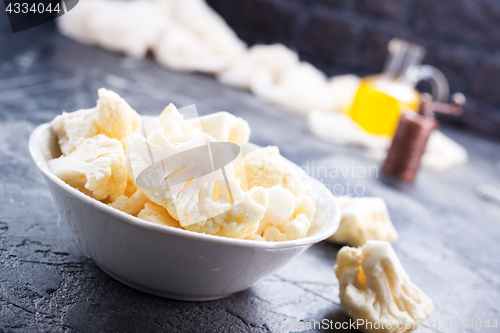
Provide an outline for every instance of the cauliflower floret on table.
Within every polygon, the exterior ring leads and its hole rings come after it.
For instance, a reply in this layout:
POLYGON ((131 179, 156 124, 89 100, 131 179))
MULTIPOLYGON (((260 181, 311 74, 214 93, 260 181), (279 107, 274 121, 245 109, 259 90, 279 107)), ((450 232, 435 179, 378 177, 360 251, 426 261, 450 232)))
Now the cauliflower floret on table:
POLYGON ((341 197, 337 197, 342 216, 338 230, 327 240, 334 243, 346 244, 352 246, 363 246, 368 239, 392 242, 396 241, 399 237, 392 223, 388 213, 387 207, 383 199, 376 197, 352 197, 345 196, 341 197))
POLYGON ((97 102, 97 106, 91 109, 80 110, 69 113, 63 112, 63 114, 58 116, 51 122, 51 126, 58 138, 61 150, 64 155, 71 153, 75 148, 76 142, 82 138, 89 138, 101 133, 111 138, 119 139, 126 150, 128 140, 130 136, 135 130, 139 128, 141 122, 139 114, 135 111, 117 94, 111 91, 102 88, 98 90, 99 99, 97 102))
POLYGON ((265 212, 265 199, 260 198, 259 189, 247 194, 241 189, 239 180, 235 178, 232 164, 225 165, 222 170, 211 170, 208 155, 205 162, 203 156, 203 147, 208 147, 208 144, 218 142, 214 138, 186 122, 172 103, 160 115, 158 128, 151 130, 145 137, 138 133, 133 136, 129 143, 127 154, 127 168, 136 185, 155 203, 167 209, 170 215, 177 220, 184 229, 230 237, 244 238, 255 231, 265 212), (157 166, 155 163, 166 159, 169 161, 157 166), (204 167, 208 167, 209 172, 205 172, 204 167))
POLYGON ((409 332, 416 328, 415 323, 420 323, 431 315, 433 308, 433 303, 418 287, 411 282, 390 244, 383 241, 368 240, 364 246, 360 248, 343 247, 338 253, 334 272, 339 280, 340 298, 343 310, 354 320, 363 320, 363 325, 357 328, 364 332, 375 332, 400 333, 409 332))
MULTIPOLYGON (((289 162, 285 158, 280 155, 278 147, 274 146, 269 146, 264 148, 260 148, 246 154, 244 161, 248 187, 251 188, 255 186, 262 186, 266 188, 270 188, 278 185, 288 190, 296 196, 305 192, 303 187, 301 178, 297 171, 293 169, 289 162)), ((237 177, 241 179, 242 175, 238 171, 237 177)))
POLYGON ((279 186, 275 186, 267 190, 269 199, 268 207, 256 233, 257 236, 262 237, 268 241, 282 241, 298 239, 306 237, 314 217, 316 208, 314 200, 309 196, 302 194, 296 197, 291 192, 284 188, 279 186))
POLYGON ((157 205, 153 203, 147 202, 142 210, 138 213, 137 217, 144 220, 155 223, 169 226, 173 227, 180 228, 179 222, 172 217, 165 208, 157 205))
POLYGON ((83 138, 75 142, 75 147, 73 151, 65 156, 54 159, 47 162, 49 169, 58 177, 73 187, 80 188, 84 187, 92 197, 98 200, 114 201, 115 199, 123 194, 127 185, 127 173, 125 163, 125 155, 122 144, 118 140, 109 138, 104 135, 100 134, 89 138, 83 138))

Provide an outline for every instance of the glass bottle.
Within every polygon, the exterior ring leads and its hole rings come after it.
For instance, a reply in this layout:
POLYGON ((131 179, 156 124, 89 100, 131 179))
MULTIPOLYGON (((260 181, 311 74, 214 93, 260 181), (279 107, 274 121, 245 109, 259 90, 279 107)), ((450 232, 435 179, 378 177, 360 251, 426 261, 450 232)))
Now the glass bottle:
POLYGON ((349 116, 369 133, 380 135, 393 136, 400 116, 403 111, 410 110, 418 111, 420 103, 420 94, 415 88, 416 84, 422 80, 427 81, 431 84, 433 96, 435 100, 443 102, 447 100, 449 95, 449 88, 447 80, 439 70, 429 65, 421 65, 426 51, 424 47, 396 38, 388 43, 389 57, 382 74, 367 77, 363 78, 357 92, 352 106, 349 111, 349 116))

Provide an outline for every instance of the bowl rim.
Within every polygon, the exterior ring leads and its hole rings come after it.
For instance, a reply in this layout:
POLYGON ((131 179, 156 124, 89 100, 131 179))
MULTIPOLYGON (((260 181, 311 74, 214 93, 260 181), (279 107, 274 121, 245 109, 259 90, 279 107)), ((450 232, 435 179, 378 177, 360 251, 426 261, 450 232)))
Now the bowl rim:
MULTIPOLYGON (((300 239, 275 242, 240 239, 195 232, 179 228, 148 222, 121 211, 84 194, 63 181, 52 173, 43 159, 43 155, 37 144, 41 135, 48 130, 53 131, 49 122, 39 125, 31 134, 29 140, 29 153, 35 165, 45 178, 75 198, 80 200, 95 208, 124 222, 137 227, 192 240, 202 241, 212 243, 217 243, 232 246, 267 249, 280 249, 291 248, 315 244, 329 237, 337 230, 340 220, 340 209, 334 195, 332 198, 335 205, 335 216, 330 219, 333 221, 327 222, 330 225, 318 233, 300 239)), ((311 179, 317 182, 317 180, 311 177, 311 179)))

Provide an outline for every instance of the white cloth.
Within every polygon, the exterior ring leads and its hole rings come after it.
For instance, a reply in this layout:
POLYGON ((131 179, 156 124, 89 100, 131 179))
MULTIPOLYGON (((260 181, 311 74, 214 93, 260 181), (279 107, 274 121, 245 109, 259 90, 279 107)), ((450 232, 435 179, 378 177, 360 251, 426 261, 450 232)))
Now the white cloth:
POLYGON ((246 46, 217 14, 203 0, 161 0, 115 1, 89 0, 81 1, 74 9, 57 19, 58 28, 61 33, 82 43, 97 45, 109 50, 123 53, 132 57, 143 58, 149 50, 154 50, 156 61, 165 66, 176 70, 195 71, 214 73, 221 71, 236 59, 246 52, 246 46))
MULTIPOLYGON (((391 139, 386 136, 374 135, 366 132, 354 121, 348 115, 338 112, 327 112, 315 110, 308 114, 308 123, 310 131, 317 136, 330 141, 340 144, 346 144, 365 148, 366 155, 372 158, 380 160, 385 159, 386 155, 391 143, 391 139)), ((469 158, 466 150, 454 141, 436 129, 431 133, 421 160, 421 166, 429 170, 443 172, 457 165, 465 164, 469 158)))
POLYGON ((299 59, 296 53, 281 44, 275 44, 271 45, 256 45, 251 47, 248 51, 240 57, 225 70, 220 73, 217 78, 223 83, 228 85, 237 87, 243 89, 251 90, 251 86, 258 85, 258 82, 262 81, 261 76, 269 78, 271 82, 280 82, 285 74, 299 64, 299 59))

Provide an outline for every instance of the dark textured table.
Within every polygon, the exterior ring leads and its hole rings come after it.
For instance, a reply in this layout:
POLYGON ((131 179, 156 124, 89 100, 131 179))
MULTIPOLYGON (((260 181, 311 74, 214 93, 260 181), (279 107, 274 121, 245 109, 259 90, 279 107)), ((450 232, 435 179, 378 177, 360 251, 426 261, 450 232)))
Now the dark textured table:
POLYGON ((384 197, 401 239, 393 246, 412 280, 435 302, 431 323, 439 321, 439 327, 430 327, 426 320, 422 331, 456 331, 443 326, 448 319, 500 320, 500 206, 478 199, 472 190, 479 182, 500 185, 500 144, 472 135, 445 128, 445 132, 469 150, 470 163, 443 174, 421 171, 416 183, 403 191, 384 185, 375 172, 361 176, 348 171, 378 165, 353 149, 334 145, 311 136, 304 119, 282 111, 254 97, 250 93, 225 87, 208 76, 172 72, 159 67, 151 60, 133 60, 73 42, 45 27, 14 34, 7 31, 0 37, 0 332, 63 331, 90 332, 197 332, 261 331, 282 332, 324 319, 344 322, 348 320, 339 305, 338 284, 332 269, 339 247, 323 242, 315 245, 278 272, 247 290, 218 301, 206 302, 182 302, 159 298, 129 288, 107 276, 81 250, 62 221, 41 175, 33 165, 27 151, 28 137, 37 125, 49 121, 64 110, 71 111, 94 106, 98 88, 105 87, 120 93, 139 113, 156 115, 170 102, 183 106, 195 103, 200 114, 226 110, 247 119, 252 129, 251 140, 260 145, 278 145, 283 155, 300 165, 309 166, 309 170, 339 194, 342 189, 371 195, 384 197), (338 171, 338 177, 326 175, 321 167, 338 171))

